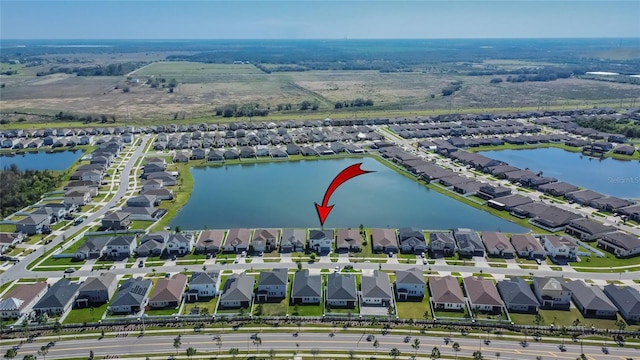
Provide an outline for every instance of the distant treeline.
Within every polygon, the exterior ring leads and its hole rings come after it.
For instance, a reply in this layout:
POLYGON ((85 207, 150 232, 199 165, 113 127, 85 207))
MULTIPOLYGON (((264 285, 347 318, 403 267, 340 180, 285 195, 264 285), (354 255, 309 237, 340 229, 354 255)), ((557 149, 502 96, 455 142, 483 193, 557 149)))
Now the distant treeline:
POLYGON ((78 121, 86 124, 94 122, 106 123, 110 122, 115 123, 116 119, 116 115, 104 115, 106 114, 98 115, 85 115, 81 116, 69 113, 60 112, 54 115, 54 120, 65 121, 78 121))
POLYGON ((239 104, 231 104, 225 105, 216 109, 216 115, 228 118, 229 117, 244 117, 267 116, 269 113, 270 109, 261 108, 259 104, 255 103, 239 104))
POLYGON ((80 67, 72 67, 60 66, 52 67, 47 71, 42 71, 35 74, 38 76, 44 76, 56 73, 75 74, 78 76, 122 76, 143 66, 148 64, 148 62, 126 62, 124 63, 111 64, 104 66, 100 65, 96 66, 80 67))
POLYGON ((7 71, 0 72, 0 75, 4 75, 9 76, 18 74, 18 71, 16 70, 5 70, 7 71))
POLYGON ((459 91, 462 87, 462 82, 460 81, 453 81, 446 87, 442 89, 442 95, 444 96, 448 96, 452 95, 457 91, 459 91))
POLYGON ((577 125, 588 128, 600 131, 612 133, 622 134, 629 138, 636 138, 640 137, 640 123, 629 119, 625 119, 617 121, 612 121, 609 119, 601 119, 589 117, 578 117, 573 120, 577 125))
POLYGON ((356 99, 349 101, 339 101, 334 104, 334 108, 337 109, 352 107, 374 106, 374 101, 370 99, 356 98, 356 99))
POLYGON ((0 170, 0 214, 3 218, 27 206, 37 202, 44 193, 54 190, 58 187, 62 178, 62 174, 52 172, 48 170, 28 170, 23 171, 19 170, 15 164, 11 164, 10 166, 0 170))

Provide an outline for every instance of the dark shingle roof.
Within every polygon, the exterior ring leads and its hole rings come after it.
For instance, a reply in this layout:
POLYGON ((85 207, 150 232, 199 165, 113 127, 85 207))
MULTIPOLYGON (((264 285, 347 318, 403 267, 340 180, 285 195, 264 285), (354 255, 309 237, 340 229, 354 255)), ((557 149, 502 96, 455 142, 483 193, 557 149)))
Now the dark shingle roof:
POLYGON ((322 292, 321 287, 321 282, 322 283, 320 275, 309 275, 309 269, 305 269, 295 273, 292 288, 292 297, 320 297, 322 292))

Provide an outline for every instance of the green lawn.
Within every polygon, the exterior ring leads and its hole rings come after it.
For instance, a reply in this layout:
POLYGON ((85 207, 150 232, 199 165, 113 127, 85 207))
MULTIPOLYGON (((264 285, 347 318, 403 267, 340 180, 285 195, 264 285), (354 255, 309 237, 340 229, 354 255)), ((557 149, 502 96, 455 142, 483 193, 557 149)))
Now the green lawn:
POLYGON ((586 258, 581 258, 581 262, 570 263, 572 267, 576 268, 583 267, 601 267, 605 268, 612 267, 625 266, 636 265, 640 265, 640 257, 635 257, 622 259, 618 258, 607 252, 603 251, 605 257, 600 258, 593 256, 586 258))
POLYGON ((182 314, 186 314, 186 315, 190 314, 192 309, 196 308, 196 307, 200 309, 200 311, 205 308, 207 309, 210 315, 214 315, 215 309, 217 302, 217 298, 212 298, 210 301, 204 302, 185 303, 182 310, 182 314))
POLYGON ((433 314, 434 317, 438 319, 447 318, 456 318, 460 319, 465 318, 467 313, 468 313, 466 307, 464 312, 458 311, 435 311, 433 314))
MULTIPOLYGON (((566 326, 574 326, 574 321, 579 320, 578 325, 586 327, 594 326, 600 329, 618 329, 614 322, 617 320, 605 319, 584 318, 578 309, 572 307, 570 311, 556 310, 539 310, 544 320, 544 324, 548 325, 553 324, 557 327, 566 326)), ((618 316, 620 320, 622 319, 618 316)))
POLYGON ((256 303, 254 306, 254 311, 253 315, 260 316, 286 316, 288 309, 288 296, 280 302, 274 303, 256 303))
POLYGON ((175 308, 171 308, 169 309, 153 309, 147 310, 146 309, 145 314, 149 316, 168 316, 176 314, 178 314, 179 310, 180 309, 175 308))
POLYGON ((64 324, 80 323, 89 322, 96 322, 101 319, 106 310, 107 310, 108 304, 104 304, 98 307, 92 308, 75 309, 71 310, 65 319, 64 324))
POLYGON ((134 230, 144 230, 146 229, 154 223, 154 221, 147 221, 139 220, 136 220, 132 221, 129 229, 134 230))
POLYGON ((16 227, 15 224, 0 224, 0 232, 9 232, 13 233, 16 231, 16 227))
POLYGON ((399 318, 408 319, 416 319, 425 320, 425 312, 429 313, 428 314, 428 318, 432 318, 432 313, 430 307, 429 297, 425 295, 421 302, 404 301, 396 302, 396 308, 397 314, 399 318))
MULTIPOLYGON (((510 317, 512 321, 516 324, 527 325, 536 325, 535 320, 536 317, 535 314, 527 314, 510 312, 510 317)), ((541 325, 546 325, 546 323, 541 323, 541 325)))
POLYGON ((79 267, 85 263, 85 261, 76 261, 72 258, 58 258, 48 257, 48 258, 43 261, 43 262, 38 265, 41 266, 56 266, 71 265, 79 267))

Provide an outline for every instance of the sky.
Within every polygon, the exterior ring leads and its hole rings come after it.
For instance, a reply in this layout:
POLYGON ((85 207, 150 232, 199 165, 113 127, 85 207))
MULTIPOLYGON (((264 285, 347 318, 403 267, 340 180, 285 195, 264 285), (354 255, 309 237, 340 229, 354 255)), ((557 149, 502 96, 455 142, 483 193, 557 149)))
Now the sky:
POLYGON ((59 1, 1 0, 0 5, 0 39, 319 39, 460 38, 513 38, 640 37, 640 0, 621 1, 517 1, 427 1, 312 1, 302 0, 280 1, 150 1, 59 1))

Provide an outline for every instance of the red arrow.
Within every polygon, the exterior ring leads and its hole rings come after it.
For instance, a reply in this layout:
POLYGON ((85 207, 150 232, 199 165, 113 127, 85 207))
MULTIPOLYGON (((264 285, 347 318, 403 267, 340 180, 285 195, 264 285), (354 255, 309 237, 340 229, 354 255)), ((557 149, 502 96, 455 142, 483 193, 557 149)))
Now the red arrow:
POLYGON ((323 200, 322 205, 315 203, 316 208, 321 225, 322 226, 334 205, 328 206, 329 199, 334 191, 342 184, 348 180, 357 176, 372 172, 360 169, 362 163, 358 163, 348 167, 343 170, 333 179, 328 188, 324 196, 323 200))

